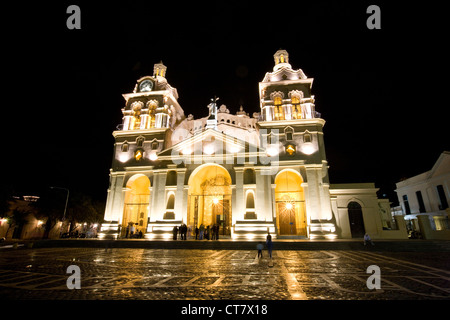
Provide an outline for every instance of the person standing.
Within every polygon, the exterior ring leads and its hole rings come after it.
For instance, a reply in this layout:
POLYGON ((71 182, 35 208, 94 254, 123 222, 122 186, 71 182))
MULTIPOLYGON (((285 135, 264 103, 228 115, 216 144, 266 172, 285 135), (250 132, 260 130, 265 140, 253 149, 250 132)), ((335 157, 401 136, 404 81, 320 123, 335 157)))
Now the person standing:
POLYGON ((213 224, 210 229, 211 231, 211 240, 215 240, 215 224, 213 224))
POLYGON ((199 240, 203 240, 204 233, 205 229, 203 224, 201 224, 199 230, 200 231, 199 240))
POLYGON ((192 236, 191 231, 192 233, 192 230, 191 225, 189 226, 187 226, 187 238, 188 236, 190 240, 192 236))
POLYGON ((135 224, 131 225, 130 230, 130 238, 133 238, 133 235, 135 231, 135 226, 134 225, 135 224))
POLYGON ((177 240, 178 229, 177 226, 174 226, 173 231, 173 240, 177 240))
POLYGON ((128 238, 129 232, 129 228, 130 230, 129 225, 127 225, 126 229, 125 238, 128 238))
POLYGON ((266 244, 268 251, 270 259, 272 258, 272 253, 273 245, 272 238, 269 232, 266 238, 266 244))
POLYGON ((183 224, 183 236, 184 238, 182 239, 186 240, 188 231, 188 228, 186 224, 183 224))
POLYGON ((178 229, 180 236, 180 240, 183 240, 183 225, 182 223, 178 229))
POLYGON ((195 240, 198 240, 199 233, 199 229, 196 225, 195 230, 195 240))

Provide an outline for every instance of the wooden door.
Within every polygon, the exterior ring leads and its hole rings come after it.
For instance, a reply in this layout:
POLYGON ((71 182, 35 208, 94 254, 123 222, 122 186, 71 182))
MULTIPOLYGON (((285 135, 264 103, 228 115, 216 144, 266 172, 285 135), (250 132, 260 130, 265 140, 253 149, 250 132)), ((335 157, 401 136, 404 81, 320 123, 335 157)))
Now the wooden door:
POLYGON ((278 203, 279 224, 280 230, 280 235, 296 235, 296 230, 295 211, 295 207, 291 210, 286 210, 285 208, 285 204, 283 203, 278 203))

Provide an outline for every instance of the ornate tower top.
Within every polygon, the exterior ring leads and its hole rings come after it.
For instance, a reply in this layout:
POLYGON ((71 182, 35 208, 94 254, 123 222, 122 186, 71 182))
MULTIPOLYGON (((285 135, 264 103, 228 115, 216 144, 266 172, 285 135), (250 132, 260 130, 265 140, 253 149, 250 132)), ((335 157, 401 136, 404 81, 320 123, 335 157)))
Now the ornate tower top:
POLYGON ((279 49, 274 55, 275 65, 273 70, 276 71, 281 68, 284 67, 292 68, 292 67, 289 63, 289 55, 287 51, 282 49, 279 49))
POLYGON ((161 60, 160 63, 154 64, 154 68, 153 75, 154 77, 158 76, 165 77, 167 68, 163 63, 161 60))

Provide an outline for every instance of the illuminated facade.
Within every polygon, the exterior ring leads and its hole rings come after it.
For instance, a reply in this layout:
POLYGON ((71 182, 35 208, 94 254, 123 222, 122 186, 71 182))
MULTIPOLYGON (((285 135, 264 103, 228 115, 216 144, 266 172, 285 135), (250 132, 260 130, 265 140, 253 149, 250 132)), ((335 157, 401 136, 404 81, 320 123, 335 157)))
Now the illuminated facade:
POLYGON ((325 122, 315 110, 314 97, 311 93, 313 79, 306 76, 301 69, 294 70, 289 63, 289 54, 284 50, 278 50, 274 56, 275 66, 259 84, 260 111, 250 116, 241 108, 234 116, 224 104, 219 106, 216 99, 211 99, 208 116, 196 120, 192 115, 186 116, 178 101, 178 91, 169 85, 166 79, 166 67, 161 63, 155 65, 153 75, 139 79, 132 93, 124 94, 123 122, 120 130, 114 131, 115 147, 102 234, 123 237, 128 226, 134 225, 149 239, 171 238, 173 227, 185 224, 193 231, 195 227, 219 225, 221 237, 237 239, 255 239, 265 237, 269 231, 275 237, 316 239, 361 236, 352 230, 349 203, 359 204, 362 228, 370 232, 373 238, 382 237, 381 227, 390 219, 381 215, 380 204, 373 185, 343 186, 330 190, 327 161, 324 148, 323 127, 325 122))

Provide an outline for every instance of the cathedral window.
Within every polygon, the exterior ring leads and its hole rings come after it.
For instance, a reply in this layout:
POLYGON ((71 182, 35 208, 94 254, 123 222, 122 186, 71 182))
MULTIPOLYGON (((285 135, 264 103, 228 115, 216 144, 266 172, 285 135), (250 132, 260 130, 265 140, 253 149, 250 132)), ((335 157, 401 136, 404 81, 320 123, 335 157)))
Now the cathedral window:
POLYGON ((293 110, 293 119, 301 119, 302 117, 300 102, 300 98, 296 95, 292 97, 291 102, 292 100, 293 110))
POLYGON ((168 194, 168 198, 166 208, 166 212, 164 215, 164 219, 174 219, 175 217, 174 208, 175 200, 175 196, 172 191, 168 194))
POLYGON ((312 137, 311 135, 307 130, 304 134, 303 139, 304 143, 308 143, 312 142, 312 137))
POLYGON ((143 145, 144 139, 145 141, 144 137, 141 136, 137 138, 136 141, 137 147, 142 147, 143 145))
POLYGON ((165 207, 169 210, 173 210, 174 208, 175 197, 173 193, 172 192, 169 196, 169 198, 167 202, 167 207, 165 207))
POLYGON ((121 147, 121 151, 124 152, 128 152, 128 144, 126 140, 122 145, 121 147))
POLYGON ((246 200, 246 208, 245 219, 255 219, 257 218, 255 210, 255 207, 254 194, 252 190, 248 190, 250 191, 247 191, 246 200))
POLYGON ((281 105, 282 104, 282 100, 281 96, 276 96, 275 98, 274 96, 275 114, 275 120, 282 120, 284 119, 283 112, 281 105))
POLYGON ((290 127, 289 127, 285 129, 285 137, 287 141, 293 140, 293 129, 290 127))

